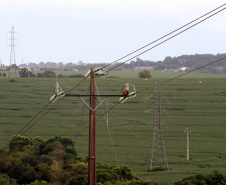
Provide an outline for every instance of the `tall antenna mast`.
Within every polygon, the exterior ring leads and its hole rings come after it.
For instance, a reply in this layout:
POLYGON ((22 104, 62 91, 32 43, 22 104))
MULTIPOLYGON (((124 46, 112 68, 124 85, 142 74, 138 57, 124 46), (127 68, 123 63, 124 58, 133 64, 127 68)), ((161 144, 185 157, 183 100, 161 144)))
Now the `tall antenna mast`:
POLYGON ((12 31, 8 33, 11 33, 11 39, 10 37, 11 42, 10 47, 11 45, 10 60, 9 70, 8 77, 8 81, 10 81, 10 79, 12 76, 12 70, 14 70, 15 74, 15 78, 17 79, 16 63, 15 54, 15 47, 14 40, 15 42, 14 32, 15 34, 14 29, 14 27, 12 27, 11 30, 12 31))
POLYGON ((164 143, 162 130, 161 126, 163 125, 161 121, 161 96, 158 81, 156 81, 155 91, 154 96, 154 121, 153 126, 154 126, 152 134, 152 140, 150 148, 149 161, 148 159, 149 165, 150 172, 151 171, 155 171, 155 168, 161 166, 168 170, 168 166, 166 152, 164 143))

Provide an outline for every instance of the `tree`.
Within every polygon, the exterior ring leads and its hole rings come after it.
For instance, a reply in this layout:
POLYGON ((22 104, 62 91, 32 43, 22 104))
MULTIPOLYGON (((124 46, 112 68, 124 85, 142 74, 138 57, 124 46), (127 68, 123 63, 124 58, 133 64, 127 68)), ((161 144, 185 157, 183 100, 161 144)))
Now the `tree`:
POLYGON ((139 72, 139 78, 151 78, 152 76, 151 77, 151 72, 149 70, 145 70, 145 69, 139 72))
POLYGON ((183 180, 175 183, 175 185, 186 185, 190 184, 199 185, 203 184, 204 185, 225 185, 226 181, 226 177, 218 171, 216 170, 214 171, 210 174, 199 174, 194 176, 186 177, 188 178, 183 178, 183 180))
POLYGON ((44 180, 49 182, 51 177, 51 172, 50 168, 51 170, 50 166, 49 166, 45 163, 40 163, 36 168, 38 172, 38 180, 44 180))
POLYGON ((37 77, 45 77, 43 78, 47 77, 45 78, 51 78, 56 77, 56 73, 54 71, 47 70, 47 71, 42 72, 44 73, 39 73, 38 72, 37 77))
POLYGON ((12 64, 11 66, 11 70, 12 69, 18 70, 19 68, 16 64, 12 64))
MULTIPOLYGON (((0 185, 4 184, 9 185, 20 184, 41 185, 56 184, 75 185, 73 184, 86 185, 88 182, 88 160, 83 160, 78 157, 72 139, 59 136, 44 141, 41 137, 28 137, 20 135, 11 139, 9 147, 10 147, 10 151, 4 151, 0 153, 0 185), (4 177, 2 174, 7 174, 4 177)), ((154 185, 160 185, 157 183, 152 183, 150 180, 144 181, 138 177, 134 173, 128 166, 121 166, 120 170, 115 166, 109 166, 105 164, 97 163, 97 183, 109 185, 114 184, 120 185, 124 184, 154 185), (120 182, 120 177, 122 176, 125 183, 120 182)))
POLYGON ((0 185, 16 185, 17 184, 16 181, 17 180, 11 179, 7 176, 5 175, 1 175, 0 178, 0 185))
POLYGON ((20 77, 36 77, 33 73, 26 68, 22 68, 20 72, 19 70, 19 73, 20 77))

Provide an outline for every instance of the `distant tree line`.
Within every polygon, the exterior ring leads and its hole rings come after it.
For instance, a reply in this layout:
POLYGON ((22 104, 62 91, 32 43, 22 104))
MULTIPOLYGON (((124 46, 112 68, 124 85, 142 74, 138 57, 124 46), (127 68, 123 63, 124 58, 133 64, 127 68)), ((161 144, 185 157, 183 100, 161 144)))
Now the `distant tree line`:
POLYGON ((81 61, 80 62, 79 64, 72 63, 72 62, 64 64, 62 62, 58 63, 50 62, 43 63, 45 62, 40 62, 39 64, 33 63, 23 64, 19 65, 19 67, 24 68, 28 68, 32 70, 38 69, 38 70, 42 71, 51 70, 70 71, 76 70, 79 71, 86 71, 90 69, 92 67, 98 67, 106 65, 106 64, 101 63, 91 64, 86 64, 81 61))
MULTIPOLYGON (((199 68, 200 67, 205 65, 214 61, 216 61, 224 57, 226 57, 226 54, 219 54, 215 55, 209 54, 198 54, 194 55, 184 55, 177 57, 167 57, 162 61, 157 62, 156 67, 155 65, 154 70, 165 70, 163 69, 170 70, 175 70, 181 67, 185 67, 190 68, 190 70, 199 68)), ((217 74, 226 73, 226 59, 220 61, 208 66, 198 70, 199 72, 206 73, 213 73, 217 74)))
MULTIPOLYGON (((143 60, 137 57, 136 59, 121 65, 113 70, 117 71, 128 70, 132 70, 144 68, 151 68, 154 70, 177 70, 183 67, 189 68, 191 70, 200 67, 224 57, 226 57, 226 53, 221 54, 215 54, 217 55, 209 54, 182 55, 177 57, 166 56, 163 61, 159 61, 143 60)), ((51 70, 70 71, 74 70, 79 71, 88 71, 92 67, 98 67, 107 65, 107 63, 83 63, 81 60, 78 64, 72 62, 64 64, 62 62, 58 63, 50 62, 41 62, 38 64, 34 63, 22 64, 18 66, 21 68, 28 68, 32 70, 36 69, 42 71, 51 70)), ((208 66, 198 70, 200 72, 205 73, 226 74, 226 59, 208 66)), ((17 69, 17 66, 13 66, 13 68, 17 69)), ((9 70, 9 66, 5 68, 8 68, 5 70, 9 70)), ((121 63, 115 63, 116 65, 121 63)))
MULTIPOLYGON (((205 65, 209 63, 220 59, 226 57, 226 54, 219 54, 215 55, 209 54, 198 54, 194 55, 184 55, 177 57, 172 57, 168 56, 162 61, 152 62, 154 61, 143 60, 139 58, 136 59, 136 61, 132 61, 129 63, 122 66, 125 69, 145 68, 145 67, 149 68, 152 67, 154 71, 155 70, 178 70, 183 67, 190 68, 187 70, 192 70, 205 65)), ((226 74, 226 59, 224 59, 220 61, 206 67, 200 69, 197 71, 204 73, 225 74, 226 74)))
POLYGON ((62 78, 66 77, 71 78, 84 78, 84 75, 80 74, 73 75, 67 76, 61 75, 63 74, 58 74, 58 75, 53 71, 49 70, 47 70, 41 73, 37 73, 37 75, 36 75, 32 72, 30 71, 26 68, 22 68, 19 72, 20 77, 31 77, 46 78, 52 78, 56 77, 56 74, 57 76, 57 77, 62 78))

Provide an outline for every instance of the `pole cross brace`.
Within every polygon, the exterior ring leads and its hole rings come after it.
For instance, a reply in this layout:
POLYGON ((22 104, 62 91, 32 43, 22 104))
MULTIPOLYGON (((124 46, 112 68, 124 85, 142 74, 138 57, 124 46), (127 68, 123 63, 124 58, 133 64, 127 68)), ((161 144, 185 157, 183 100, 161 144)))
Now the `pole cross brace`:
POLYGON ((80 96, 79 98, 90 110, 94 112, 106 99, 105 97, 103 100, 94 108, 96 109, 92 109, 87 103, 88 102, 85 102, 80 96))

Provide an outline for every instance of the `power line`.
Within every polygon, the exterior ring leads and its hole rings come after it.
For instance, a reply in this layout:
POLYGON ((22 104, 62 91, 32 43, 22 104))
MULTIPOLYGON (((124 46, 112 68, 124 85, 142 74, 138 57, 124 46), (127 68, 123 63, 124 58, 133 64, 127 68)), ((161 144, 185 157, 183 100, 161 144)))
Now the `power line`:
MULTIPOLYGON (((108 71, 112 70, 117 67, 140 55, 158 46, 182 33, 195 26, 208 19, 213 16, 222 11, 226 8, 224 8, 219 11, 211 15, 195 24, 178 33, 167 39, 154 46, 153 47, 148 49, 132 58, 118 65, 117 65, 108 71)), ((205 65, 195 69, 183 74, 165 81, 160 83, 159 84, 159 85, 170 81, 174 79, 178 78, 192 72, 207 66, 217 62, 226 58, 226 57, 224 57, 220 59, 205 65)), ((52 109, 59 103, 63 100, 62 99, 56 104, 40 118, 25 131, 22 133, 24 133, 32 127, 36 123, 41 119, 52 109)), ((84 82, 86 78, 83 79, 83 80, 74 87, 68 90, 68 94, 73 90, 79 86, 85 83, 87 82, 84 82), (84 83, 82 83, 83 81, 84 83)), ((43 109, 29 122, 28 123, 15 137, 25 129, 31 121, 41 113, 43 109)), ((148 89, 149 89, 155 86, 151 86, 151 87, 146 88, 142 90, 136 92, 136 94, 148 89)), ((3 151, 4 151, 7 147, 9 144, 5 147, 2 148, 4 148, 3 151)), ((112 110, 118 103, 111 108, 112 110)), ((100 116, 97 120, 105 114, 104 112, 104 114, 100 116)), ((223 6, 226 4, 222 5, 223 6)), ((47 106, 49 103, 46 105, 47 106)))
MULTIPOLYGON (((168 82, 178 78, 182 76, 186 75, 193 72, 197 70, 205 67, 212 64, 220 61, 226 58, 226 57, 224 57, 220 59, 212 62, 200 67, 193 70, 187 72, 183 74, 177 76, 168 80, 166 80, 162 82, 158 83, 158 85, 161 85, 168 82)), ((43 117, 52 109, 60 102, 63 100, 61 98, 61 100, 44 114, 41 118, 31 125, 28 129, 23 132, 24 133, 32 127, 34 126, 34 124, 38 122, 43 117)), ((100 116, 99 116, 97 120, 98 120, 103 116, 110 110, 111 110, 119 104, 119 102, 118 102, 112 106, 109 110, 105 112, 100 116)), ((75 135, 73 139, 77 139, 78 136, 88 128, 90 127, 88 126, 86 127, 81 131, 75 135)), ((147 88, 141 90, 136 93, 136 94, 144 91, 156 86, 156 85, 152 86, 151 86, 147 88)), ((136 135, 136 137, 137 137, 141 140, 143 140, 132 131, 127 127, 130 131, 136 135)), ((22 162, 22 159, 16 166, 9 170, 11 171, 8 172, 12 171, 12 169, 14 169, 18 164, 22 162)), ((20 180, 22 177, 24 176, 20 177, 20 180)), ((113 115, 117 118, 114 114, 113 115)))
MULTIPOLYGON (((151 48, 147 49, 146 51, 142 52, 134 57, 118 65, 117 65, 109 70, 108 71, 112 70, 117 67, 140 55, 154 48, 171 39, 175 37, 193 27, 210 18, 211 17, 224 10, 226 8, 224 8, 219 11, 213 14, 197 23, 189 27, 182 31, 167 39, 151 48)), ((170 81, 185 75, 212 64, 217 62, 226 58, 226 57, 223 58, 205 65, 190 71, 186 73, 170 79, 165 81, 161 83, 159 83, 159 85, 170 81)), ((21 134, 23 134, 29 130, 32 127, 39 121, 47 114, 57 105, 61 102, 63 98, 59 101, 43 115, 35 122, 28 128, 21 134)), ((50 102, 37 114, 36 114, 34 118, 29 122, 25 126, 13 139, 14 139, 37 117, 50 103, 50 102)), ((68 94, 73 90, 80 85, 81 85, 87 82, 84 82, 86 78, 83 79, 83 80, 74 87, 68 90, 68 94)), ((136 93, 136 94, 144 91, 150 88, 155 87, 153 86, 146 88, 137 92, 136 93)), ((119 102, 112 106, 112 107, 110 110, 114 108, 115 106, 119 104, 119 102)), ((140 50, 141 48, 133 52, 134 53, 140 50)), ((97 120, 105 114, 106 112, 104 114, 100 116, 97 120)), ((2 147, 5 149, 3 151, 7 148, 8 144, 6 147, 2 147)), ((151 44, 151 43, 145 46, 145 47, 151 44)), ((221 7, 225 5, 225 4, 221 6, 221 7)), ((108 65, 108 66, 112 64, 112 63, 108 65)), ((194 22, 193 20, 191 23, 194 22)), ((174 33, 176 31, 175 29, 174 33)), ((159 41, 161 39, 160 37, 159 41)), ((155 43, 157 41, 156 39, 155 43)), ((142 50, 144 48, 143 46, 142 50)), ((85 127, 84 131, 86 129, 85 127)), ((215 10, 211 11, 212 12, 215 10)), ((167 36, 170 34, 166 35, 167 36)), ((78 136, 78 133, 77 134, 78 136)))
MULTIPOLYGON (((108 70, 106 71, 110 71, 114 69, 139 56, 160 45, 171 39, 188 30, 204 21, 226 9, 226 8, 224 8, 218 11, 195 24, 174 35, 167 39, 152 47, 144 51, 129 59, 124 62, 121 63, 115 66, 108 70)), ((198 20, 201 18, 202 18, 209 14, 226 5, 226 4, 224 4, 220 6, 198 18, 179 28, 154 41, 133 52, 111 63, 102 67, 103 68, 104 68, 111 65, 112 64, 134 53, 160 40, 181 29, 198 20)), ((73 89, 68 90, 69 93, 68 94, 76 87, 72 88, 73 89)), ((80 83, 86 79, 88 77, 85 77, 80 83)))
MULTIPOLYGON (((8 142, 0 151, 0 153, 6 150, 10 143, 11 142, 16 139, 16 137, 20 134, 24 135, 23 134, 25 133, 31 128, 39 121, 47 114, 56 106, 65 98, 63 96, 61 100, 60 100, 54 105, 43 115, 31 125, 30 126, 29 128, 28 126, 36 117, 40 115, 43 110, 48 107, 48 105, 52 102, 48 102, 33 118, 20 130, 11 140, 11 141, 8 142), (28 127, 24 132, 23 130, 27 127, 28 127)), ((74 87, 68 90, 69 93, 76 88, 81 85, 82 85, 88 81, 83 82, 85 81, 84 80, 87 78, 84 78, 84 79, 74 87)))
POLYGON ((111 63, 104 66, 102 67, 105 68, 127 57, 132 54, 136 53, 136 52, 141 50, 150 45, 166 37, 179 30, 198 20, 215 11, 226 5, 226 4, 224 4, 220 6, 203 15, 188 23, 184 25, 169 33, 163 36, 148 44, 128 54, 112 62, 111 63))
POLYGON ((0 151, 0 153, 6 150, 6 149, 9 145, 12 140, 13 141, 26 127, 40 114, 45 108, 47 108, 50 103, 49 101, 34 117, 19 131, 11 140, 11 141, 10 140, 0 151))
MULTIPOLYGON (((189 71, 183 74, 177 76, 173 78, 171 78, 162 82, 159 83, 159 85, 161 85, 168 82, 181 77, 193 72, 203 68, 210 65, 220 61, 224 59, 226 59, 226 57, 224 57, 222 58, 217 60, 209 63, 200 67, 197 68, 189 71)), ((136 92, 136 94, 144 91, 156 86, 157 85, 153 85, 153 86, 148 87, 136 92)))
POLYGON ((226 8, 224 8, 215 13, 200 21, 187 28, 180 32, 170 37, 150 48, 144 51, 129 59, 124 62, 121 63, 115 66, 108 70, 109 71, 110 71, 122 65, 123 64, 124 64, 129 61, 149 51, 152 49, 153 49, 158 46, 175 37, 190 29, 206 20, 217 14, 226 9, 226 8))

